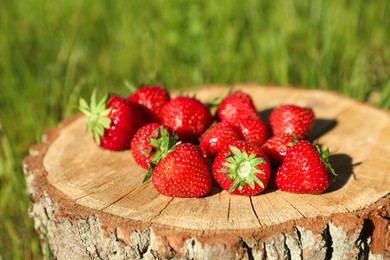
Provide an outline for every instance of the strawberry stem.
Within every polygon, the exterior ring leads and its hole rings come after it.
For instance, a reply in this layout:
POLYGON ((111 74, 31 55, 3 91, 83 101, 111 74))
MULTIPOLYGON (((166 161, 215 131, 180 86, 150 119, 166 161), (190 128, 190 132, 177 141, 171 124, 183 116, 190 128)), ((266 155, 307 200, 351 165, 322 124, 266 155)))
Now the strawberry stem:
POLYGON ((227 95, 224 97, 217 97, 210 101, 206 103, 206 105, 209 109, 210 112, 213 117, 215 116, 218 109, 218 108, 221 104, 224 99, 225 98, 229 96, 233 93, 234 86, 230 86, 227 95))
POLYGON ((297 136, 298 135, 292 135, 292 139, 294 139, 286 145, 289 147, 295 146, 293 145, 299 141, 299 140, 297 136))
POLYGON ((329 148, 325 149, 327 150, 322 150, 320 146, 318 144, 314 144, 314 146, 319 154, 320 156, 321 162, 325 164, 326 169, 330 174, 331 172, 332 177, 338 176, 337 175, 333 167, 329 161, 329 157, 330 151, 329 153, 329 148))
POLYGON ((226 162, 222 165, 228 168, 220 170, 221 174, 222 173, 228 174, 228 179, 234 180, 229 190, 230 193, 237 189, 241 191, 244 186, 248 184, 251 189, 255 189, 255 183, 257 183, 260 187, 264 188, 264 185, 260 179, 255 174, 266 174, 257 168, 257 166, 263 163, 266 163, 264 159, 256 157, 255 153, 248 155, 245 150, 241 152, 236 146, 230 146, 231 154, 226 154, 226 162))
POLYGON ((147 151, 147 153, 156 152, 152 156, 149 163, 150 166, 148 171, 143 180, 143 182, 148 181, 151 177, 153 173, 154 169, 161 160, 163 158, 172 151, 181 143, 178 139, 178 135, 175 133, 172 135, 169 134, 167 130, 163 125, 153 131, 153 136, 148 138, 148 142, 153 147, 147 151))
POLYGON ((215 116, 219 106, 221 103, 223 99, 222 97, 217 97, 207 103, 206 104, 209 109, 210 112, 212 116, 215 116))
POLYGON ((106 104, 108 100, 108 95, 105 95, 97 104, 96 99, 96 90, 94 90, 91 97, 90 104, 89 104, 82 98, 80 98, 79 103, 79 110, 86 115, 87 119, 87 131, 91 132, 96 143, 100 145, 101 138, 104 134, 105 130, 106 129, 110 128, 111 124, 111 120, 108 116, 112 110, 110 108, 106 108, 106 104))

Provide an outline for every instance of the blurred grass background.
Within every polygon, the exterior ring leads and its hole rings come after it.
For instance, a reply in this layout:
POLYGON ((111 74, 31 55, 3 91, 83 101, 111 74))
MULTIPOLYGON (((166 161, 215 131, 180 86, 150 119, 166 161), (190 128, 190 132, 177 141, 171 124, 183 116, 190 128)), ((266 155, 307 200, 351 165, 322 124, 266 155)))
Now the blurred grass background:
POLYGON ((87 97, 94 88, 126 95, 125 79, 135 84, 161 84, 169 88, 186 88, 208 83, 217 83, 230 85, 240 82, 250 82, 336 90, 344 95, 368 102, 383 109, 390 109, 390 2, 385 0, 371 1, 358 0, 302 1, 265 0, 261 1, 205 1, 101 1, 91 0, 69 1, 18 0, 12 1, 0 0, 0 242, 0 259, 36 259, 42 257, 38 239, 33 229, 33 224, 27 214, 29 205, 21 163, 33 143, 39 142, 44 129, 54 126, 60 121, 76 112, 79 96, 87 97))

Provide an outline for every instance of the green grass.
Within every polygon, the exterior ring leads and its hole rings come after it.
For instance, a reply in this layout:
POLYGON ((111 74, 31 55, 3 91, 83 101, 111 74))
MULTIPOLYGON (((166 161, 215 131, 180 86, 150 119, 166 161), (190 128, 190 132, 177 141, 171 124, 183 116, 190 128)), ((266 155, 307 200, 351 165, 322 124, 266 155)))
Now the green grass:
POLYGON ((280 0, 254 1, 98 1, 86 0, 78 1, 0 0, 0 122, 1 126, 0 167, 0 259, 34 259, 41 256, 38 239, 27 213, 29 207, 21 162, 32 144, 39 141, 44 130, 76 112, 79 96, 88 96, 95 87, 101 92, 108 91, 126 94, 125 80, 138 84, 145 83, 162 84, 170 88, 186 88, 208 83, 217 83, 230 85, 240 82, 252 82, 336 90, 344 95, 368 102, 385 109, 390 108, 390 4, 387 0, 379 1, 284 1, 280 0))

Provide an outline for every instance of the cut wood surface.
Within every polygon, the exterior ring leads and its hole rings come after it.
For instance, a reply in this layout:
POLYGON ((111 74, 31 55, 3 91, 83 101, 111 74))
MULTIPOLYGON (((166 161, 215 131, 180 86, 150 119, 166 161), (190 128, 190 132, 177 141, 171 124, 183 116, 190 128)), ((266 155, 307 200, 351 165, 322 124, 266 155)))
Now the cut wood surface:
MULTIPOLYGON (((142 183, 146 171, 135 163, 129 150, 117 152, 100 149, 85 131, 85 116, 77 115, 46 132, 43 142, 32 147, 29 155, 24 161, 29 196, 34 203, 29 214, 34 218, 36 229, 48 239, 52 256, 66 259, 70 256, 80 258, 150 258, 223 259, 273 259, 289 257, 293 259, 308 258, 316 259, 383 258, 390 257, 389 205, 390 183, 390 115, 388 111, 384 111, 329 91, 266 86, 247 84, 234 86, 251 95, 260 114, 266 121, 271 109, 285 103, 313 107, 317 120, 309 139, 329 148, 331 153, 330 160, 339 176, 326 192, 320 195, 301 195, 278 191, 272 183, 261 195, 249 197, 231 195, 215 186, 210 194, 202 198, 171 198, 159 194, 150 182, 142 183)), ((209 101, 218 96, 223 97, 230 91, 228 87, 211 85, 189 90, 203 101, 209 101)))

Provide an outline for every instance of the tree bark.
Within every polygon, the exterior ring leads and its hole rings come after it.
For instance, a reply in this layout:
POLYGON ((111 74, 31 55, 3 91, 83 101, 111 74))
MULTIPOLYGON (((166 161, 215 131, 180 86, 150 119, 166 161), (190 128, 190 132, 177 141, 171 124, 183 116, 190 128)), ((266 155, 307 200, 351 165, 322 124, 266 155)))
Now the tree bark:
MULTIPOLYGON (((30 198, 33 203, 29 213, 34 220, 36 230, 41 235, 43 251, 54 259, 285 259, 390 259, 390 253, 390 174, 390 118, 389 113, 332 92, 284 87, 260 86, 252 84, 234 86, 251 95, 262 117, 266 120, 272 108, 284 104, 294 104, 313 107, 317 119, 310 139, 330 148, 332 163, 338 174, 336 180, 326 192, 320 195, 301 195, 288 193, 277 190, 272 183, 261 195, 251 197, 233 196, 215 186, 210 194, 203 198, 191 199, 166 197, 158 193, 150 182, 141 183, 146 172, 133 161, 130 151, 113 152, 99 148, 85 132, 85 117, 79 114, 63 122, 57 127, 46 131, 42 143, 32 146, 23 163, 30 198)), ((201 101, 209 101, 217 96, 225 96, 230 89, 222 86, 206 86, 193 90, 201 101)))

